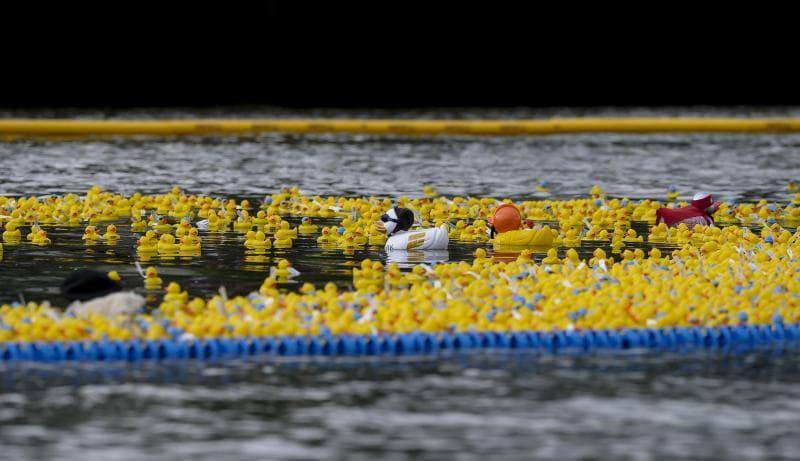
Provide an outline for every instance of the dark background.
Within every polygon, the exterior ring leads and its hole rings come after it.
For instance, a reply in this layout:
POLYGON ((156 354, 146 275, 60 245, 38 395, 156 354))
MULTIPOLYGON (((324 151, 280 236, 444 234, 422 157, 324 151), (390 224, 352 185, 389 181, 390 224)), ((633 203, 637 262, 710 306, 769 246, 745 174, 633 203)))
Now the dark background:
POLYGON ((556 11, 539 5, 524 8, 514 4, 418 3, 391 4, 271 1, 225 10, 195 6, 200 17, 141 8, 98 16, 51 20, 10 35, 0 77, 0 107, 101 107, 268 105, 295 107, 567 106, 800 105, 793 32, 790 12, 743 10, 733 19, 718 12, 703 13, 677 5, 646 10, 607 11, 575 4, 556 11))

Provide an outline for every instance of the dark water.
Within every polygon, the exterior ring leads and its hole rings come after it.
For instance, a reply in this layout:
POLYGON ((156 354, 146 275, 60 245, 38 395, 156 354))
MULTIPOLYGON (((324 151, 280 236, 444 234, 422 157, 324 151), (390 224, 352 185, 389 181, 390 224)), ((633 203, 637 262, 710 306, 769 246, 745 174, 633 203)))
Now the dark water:
MULTIPOLYGON (((174 363, 99 368, 73 365, 0 367, 0 458, 15 459, 189 459, 366 459, 589 458, 610 459, 697 458, 800 458, 799 361, 796 351, 735 356, 613 356, 563 357, 496 354, 458 355, 409 361, 174 363)), ((362 136, 266 136, 259 137, 45 143, 0 143, 0 194, 29 195, 86 191, 93 183, 120 193, 163 193, 176 184, 190 192, 255 199, 294 184, 307 194, 418 196, 426 183, 444 194, 534 197, 533 188, 540 180, 550 181, 554 198, 583 197, 595 183, 614 196, 663 198, 670 183, 689 196, 698 188, 716 192, 723 200, 789 200, 786 183, 800 176, 800 135, 604 135, 489 138, 381 138, 362 136)), ((347 283, 350 266, 365 257, 386 260, 386 254, 375 248, 347 255, 337 250, 322 254, 309 238, 284 254, 272 249, 264 258, 246 254, 236 234, 204 235, 204 254, 198 259, 153 260, 165 281, 176 280, 191 292, 212 292, 222 283, 230 293, 243 293, 258 287, 277 257, 287 256, 303 274, 300 281, 347 283)), ((48 228, 53 247, 6 246, 0 269, 0 303, 18 298, 59 300, 56 287, 70 269, 83 266, 120 271, 127 283, 138 284, 132 248, 134 237, 124 227, 119 245, 84 247, 77 228, 48 228)), ((452 245, 446 259, 464 259, 477 245, 452 245)))

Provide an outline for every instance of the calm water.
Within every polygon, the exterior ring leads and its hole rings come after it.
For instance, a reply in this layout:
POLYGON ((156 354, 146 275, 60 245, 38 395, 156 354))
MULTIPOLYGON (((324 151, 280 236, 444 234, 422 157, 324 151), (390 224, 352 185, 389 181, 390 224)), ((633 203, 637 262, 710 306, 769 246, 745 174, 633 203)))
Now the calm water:
MULTIPOLYGON (((182 363, 96 368, 89 366, 0 366, 0 458, 163 459, 265 459, 376 458, 471 459, 499 456, 506 458, 800 458, 800 359, 795 351, 737 356, 593 356, 581 358, 484 353, 402 361, 182 363)), ((381 138, 362 136, 300 136, 272 135, 256 137, 51 143, 0 143, 0 194, 31 195, 85 191, 92 184, 123 193, 162 193, 177 183, 189 192, 257 199, 292 184, 309 194, 416 196, 427 183, 443 194, 531 197, 539 180, 549 180, 554 198, 585 196, 594 183, 616 196, 663 198, 670 183, 689 196, 695 189, 711 190, 726 200, 789 200, 786 183, 800 176, 800 136, 788 135, 606 135, 488 138, 381 138)), ((386 260, 387 255, 376 248, 345 255, 340 251, 321 253, 308 238, 286 253, 246 254, 236 233, 204 235, 204 256, 187 260, 153 260, 164 280, 176 280, 192 292, 211 293, 224 284, 229 293, 243 293, 258 287, 277 257, 286 255, 303 274, 300 281, 348 283, 349 267, 365 257, 386 260)), ((80 240, 82 229, 48 228, 54 247, 7 246, 0 267, 0 303, 20 298, 59 300, 57 286, 69 270, 80 266, 119 271, 131 286, 139 285, 132 248, 135 237, 124 227, 119 245, 85 247, 80 240)), ((465 259, 476 245, 453 245, 445 255, 428 255, 422 259, 465 259)), ((532 115, 508 111, 508 117, 532 115)), ((763 115, 753 108, 745 115, 763 115)))

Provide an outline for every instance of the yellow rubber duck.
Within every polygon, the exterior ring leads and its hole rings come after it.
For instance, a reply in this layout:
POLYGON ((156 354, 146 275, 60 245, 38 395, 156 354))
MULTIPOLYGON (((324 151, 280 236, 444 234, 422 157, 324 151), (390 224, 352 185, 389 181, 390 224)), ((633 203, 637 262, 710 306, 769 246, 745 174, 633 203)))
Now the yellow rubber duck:
POLYGON ((314 224, 312 220, 308 217, 303 217, 301 220, 301 224, 299 225, 297 231, 301 234, 307 235, 312 234, 316 234, 318 231, 318 226, 314 224))
POLYGON ((154 223, 150 223, 152 228, 159 233, 168 233, 173 231, 173 226, 169 224, 166 216, 160 216, 154 223))
POLYGON ((119 240, 120 237, 114 224, 109 224, 106 229, 106 233, 101 238, 108 243, 114 243, 119 240))
POLYGON ((2 237, 3 237, 3 241, 11 243, 18 243, 21 239, 21 232, 18 228, 18 226, 14 221, 9 221, 6 225, 2 237))
POLYGON ((571 264, 574 266, 578 266, 582 261, 577 251, 573 248, 569 248, 566 252, 563 261, 564 264, 571 264))
POLYGON ((792 180, 791 182, 790 180, 787 186, 787 190, 790 192, 797 192, 800 188, 798 185, 798 183, 796 181, 792 180))
POLYGON ((563 238, 563 245, 567 247, 579 247, 581 243, 581 237, 580 233, 573 228, 569 228, 566 232, 565 236, 563 238))
POLYGON ((535 191, 541 193, 549 193, 550 191, 549 186, 549 182, 545 180, 543 180, 539 182, 535 188, 535 191))
POLYGON ((434 190, 432 186, 428 185, 424 185, 423 188, 423 192, 427 198, 434 198, 438 196, 440 194, 434 190))
POLYGON ((101 238, 100 234, 97 231, 96 227, 92 225, 88 225, 85 229, 82 239, 87 242, 93 242, 101 238))
POLYGON ((181 291, 181 288, 179 284, 175 282, 170 282, 166 289, 166 293, 164 297, 164 302, 184 304, 188 301, 188 293, 185 291, 181 291))
POLYGON ((26 239, 29 241, 33 241, 33 240, 36 236, 39 230, 41 230, 41 228, 37 225, 39 224, 34 223, 31 227, 31 231, 26 235, 26 239))
POLYGON ((147 223, 139 216, 135 216, 132 218, 131 229, 132 232, 145 232, 147 229, 147 223))
POLYGON ((634 229, 630 228, 631 229, 628 229, 624 236, 622 240, 625 242, 643 242, 643 238, 642 236, 638 236, 636 231, 634 229))
POLYGON ((516 260, 517 263, 524 264, 532 264, 534 261, 532 252, 528 249, 525 249, 521 251, 516 260))
POLYGON ((542 264, 555 265, 561 264, 563 262, 558 257, 556 248, 550 248, 547 252, 547 256, 542 260, 542 264))
POLYGON ((252 238, 245 241, 244 246, 249 249, 267 249, 271 248, 271 241, 266 238, 266 234, 261 230, 255 232, 252 236, 252 238))
POLYGON ((290 232, 285 229, 281 228, 275 232, 274 237, 274 242, 273 246, 276 248, 291 248, 293 244, 292 235, 290 232))
POLYGON ((36 245, 42 246, 51 245, 51 240, 47 236, 47 231, 40 229, 37 233, 35 237, 33 238, 32 243, 36 245))
POLYGON ((375 246, 384 246, 388 238, 385 232, 381 229, 382 225, 379 225, 378 222, 375 222, 372 227, 372 228, 368 237, 368 244, 375 246))
POLYGON ((158 241, 157 246, 158 253, 163 254, 177 253, 180 249, 179 245, 175 243, 175 237, 170 234, 163 234, 158 241))
POLYGON ((653 228, 648 236, 648 242, 655 243, 666 243, 667 239, 667 228, 666 224, 662 222, 655 226, 653 228))
POLYGON ((233 224, 234 231, 241 232, 243 233, 248 231, 252 228, 254 224, 252 218, 248 215, 246 211, 242 210, 241 214, 233 224))
POLYGON ((338 241, 338 236, 333 233, 329 227, 323 227, 321 231, 321 235, 317 239, 317 243, 324 245, 336 244, 338 241))
POLYGON ((162 288, 162 279, 158 275, 156 268, 152 266, 146 268, 145 275, 144 284, 145 288, 149 290, 154 290, 162 288))
POLYGON ((605 252, 602 248, 596 248, 593 253, 593 258, 590 259, 589 264, 590 267, 595 267, 599 266, 601 261, 605 262, 606 265, 609 266, 613 263, 613 258, 608 258, 605 252))
POLYGON ((175 236, 182 237, 186 235, 192 227, 191 222, 187 219, 182 219, 179 224, 175 225, 175 236))
POLYGON ((187 234, 182 237, 180 241, 180 249, 179 247, 181 253, 199 253, 201 250, 201 240, 198 234, 199 232, 197 228, 192 227, 188 230, 187 234))
POLYGON ((676 186, 672 185, 670 185, 668 189, 667 196, 667 201, 669 202, 673 202, 677 200, 679 196, 676 186))
POLYGON ((268 222, 268 218, 267 214, 265 210, 259 210, 256 215, 257 216, 252 219, 253 224, 256 226, 262 227, 266 225, 268 222))
POLYGON ((273 272, 272 275, 279 281, 284 280, 282 281, 288 280, 291 274, 289 268, 291 264, 287 259, 283 259, 283 258, 278 261, 277 268, 273 268, 273 272))
POLYGON ((616 238, 611 241, 612 254, 620 254, 625 246, 625 245, 624 241, 620 238, 618 239, 616 238))

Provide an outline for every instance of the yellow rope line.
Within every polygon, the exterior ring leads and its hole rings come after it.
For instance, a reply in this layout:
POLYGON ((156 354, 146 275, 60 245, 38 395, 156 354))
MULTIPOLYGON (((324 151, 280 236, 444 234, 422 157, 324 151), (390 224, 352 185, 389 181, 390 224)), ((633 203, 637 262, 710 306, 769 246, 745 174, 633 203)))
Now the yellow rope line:
POLYGON ((64 119, 0 119, 0 139, 20 139, 44 137, 129 136, 143 135, 168 136, 220 134, 247 134, 271 132, 294 133, 336 133, 446 135, 535 135, 569 133, 655 133, 682 132, 777 133, 800 132, 800 118, 554 118, 550 119, 490 120, 415 120, 393 119, 204 119, 182 120, 86 120, 64 119))

